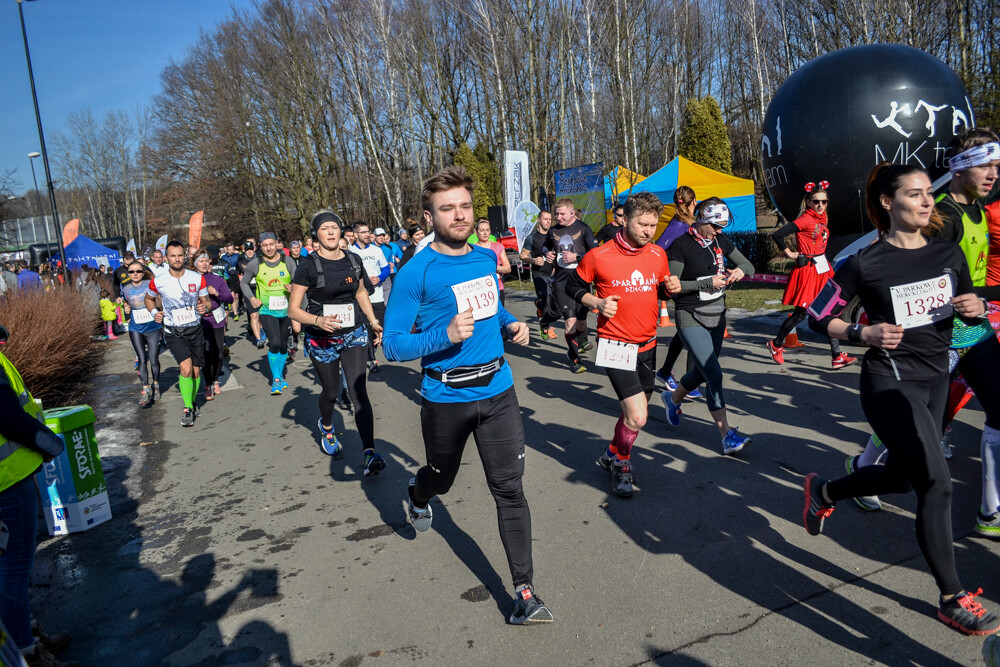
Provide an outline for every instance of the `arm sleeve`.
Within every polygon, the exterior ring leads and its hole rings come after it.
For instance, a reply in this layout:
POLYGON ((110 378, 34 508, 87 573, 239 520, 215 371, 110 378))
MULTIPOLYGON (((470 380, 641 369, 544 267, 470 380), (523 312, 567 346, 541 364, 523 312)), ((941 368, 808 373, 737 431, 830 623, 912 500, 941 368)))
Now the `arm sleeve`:
POLYGON ((583 256, 575 271, 572 272, 567 282, 566 293, 575 300, 582 304, 582 299, 585 294, 589 293, 590 285, 594 279, 594 267, 595 261, 590 253, 583 256))
POLYGON ((383 255, 382 261, 385 262, 383 266, 381 266, 381 270, 379 274, 379 279, 380 283, 382 282, 390 275, 391 267, 389 263, 385 261, 384 257, 383 255))
POLYGON ((989 286, 975 287, 975 291, 978 297, 984 298, 988 301, 1000 301, 1000 285, 995 285, 993 286, 989 286))
POLYGON ((793 222, 789 222, 772 233, 771 237, 776 243, 780 250, 784 251, 788 249, 786 238, 790 235, 796 233, 798 229, 797 225, 793 222))
POLYGON ((244 297, 248 300, 256 296, 250 283, 256 276, 259 265, 258 259, 255 257, 247 264, 244 270, 243 276, 240 282, 240 288, 244 297))
POLYGON ((413 279, 395 284, 391 297, 391 306, 386 309, 382 346, 387 359, 391 361, 407 361, 446 349, 452 345, 447 333, 447 326, 423 331, 419 333, 411 333, 419 311, 421 300, 421 283, 413 279))
POLYGON ((746 277, 754 276, 755 269, 750 261, 734 246, 732 249, 726 256, 736 267, 742 270, 746 277))
POLYGON ((0 433, 8 439, 50 457, 58 456, 64 449, 64 443, 60 438, 41 422, 27 414, 21 407, 17 397, 5 381, 0 387, 0 414, 6 415, 0 424, 0 433))
POLYGON ((218 300, 223 303, 233 303, 234 297, 228 286, 224 280, 220 282, 219 295, 218 300))

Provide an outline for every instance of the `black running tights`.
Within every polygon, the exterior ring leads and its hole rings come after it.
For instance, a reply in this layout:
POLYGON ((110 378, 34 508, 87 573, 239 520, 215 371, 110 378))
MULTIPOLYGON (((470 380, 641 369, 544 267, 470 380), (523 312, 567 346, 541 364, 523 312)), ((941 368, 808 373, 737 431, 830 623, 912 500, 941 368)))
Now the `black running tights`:
POLYGON ((932 380, 897 381, 894 377, 877 375, 863 371, 860 380, 860 394, 863 411, 873 430, 880 434, 888 452, 885 465, 865 466, 852 474, 829 483, 826 488, 828 497, 834 501, 855 497, 915 491, 917 496, 916 533, 918 543, 942 595, 951 595, 961 591, 955 564, 951 515, 952 485, 950 472, 940 446, 942 416, 945 409, 949 386, 947 374, 932 380))
MULTIPOLYGON (((806 319, 807 315, 807 309, 803 307, 795 307, 794 311, 780 325, 778 333, 773 341, 774 345, 778 347, 783 347, 785 339, 790 332, 800 323, 806 319)), ((833 338, 829 339, 832 357, 835 358, 839 356, 841 352, 839 341, 833 338)))
POLYGON ((511 388, 494 397, 462 403, 436 403, 423 399, 421 411, 421 423, 427 462, 417 473, 413 499, 418 506, 425 506, 432 497, 445 494, 452 486, 457 476, 468 437, 472 435, 476 443, 484 469, 487 485, 496 503, 500 534, 515 587, 532 582, 533 572, 530 511, 522 489, 525 448, 523 426, 515 390, 511 388))
POLYGON ((327 363, 318 362, 314 356, 310 357, 321 383, 321 389, 318 400, 323 426, 332 425, 334 407, 341 390, 341 365, 343 370, 353 404, 355 420, 364 449, 374 449, 374 417, 373 408, 367 392, 366 381, 367 369, 366 365, 367 346, 346 348, 341 351, 340 359, 327 363))
POLYGON ((160 366, 158 361, 160 344, 162 336, 162 329, 147 332, 129 331, 129 336, 139 362, 138 372, 141 384, 146 387, 150 382, 158 383, 160 371, 160 366), (147 373, 147 360, 149 364, 149 373, 147 373))
POLYGON ((672 369, 684 347, 683 341, 680 336, 675 334, 668 346, 666 357, 660 371, 661 375, 668 375, 672 373, 672 369))
POLYGON ((220 375, 223 361, 223 352, 225 331, 224 327, 215 328, 203 322, 205 345, 205 356, 202 377, 206 386, 217 381, 220 375))
POLYGON ((288 350, 288 340, 291 330, 291 320, 287 316, 279 318, 264 314, 260 314, 260 323, 265 335, 267 336, 269 352, 274 353, 287 354, 288 350))

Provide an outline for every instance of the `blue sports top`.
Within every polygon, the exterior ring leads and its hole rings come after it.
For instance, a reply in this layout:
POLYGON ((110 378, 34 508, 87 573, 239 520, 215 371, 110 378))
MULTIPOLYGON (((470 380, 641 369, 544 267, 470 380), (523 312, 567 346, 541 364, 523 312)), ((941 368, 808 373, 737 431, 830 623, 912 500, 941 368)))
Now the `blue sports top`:
MULTIPOLYGON (((395 276, 386 312, 382 347, 388 360, 405 361, 422 357, 421 367, 444 372, 457 367, 484 365, 504 355, 501 330, 518 320, 499 304, 497 291, 496 256, 491 250, 470 245, 471 251, 459 256, 444 255, 429 247, 412 257, 395 276), (459 310, 459 298, 464 312, 472 304, 484 318, 476 321, 473 336, 457 344, 452 344, 447 335, 447 327, 459 310), (423 329, 418 333, 410 333, 418 317, 423 329), (485 316, 494 303, 497 307, 496 314, 485 316), (481 286, 480 290, 462 290, 462 286, 481 286)), ((422 382, 422 397, 432 402, 447 403, 469 402, 493 397, 514 386, 510 366, 506 364, 495 374, 488 386, 460 388, 450 387, 425 375, 422 382)))

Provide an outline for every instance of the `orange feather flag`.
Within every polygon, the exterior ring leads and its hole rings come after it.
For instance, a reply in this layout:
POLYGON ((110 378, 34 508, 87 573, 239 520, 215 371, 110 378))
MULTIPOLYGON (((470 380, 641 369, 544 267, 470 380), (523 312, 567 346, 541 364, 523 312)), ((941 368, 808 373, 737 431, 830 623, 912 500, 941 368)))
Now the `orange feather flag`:
POLYGON ((64 227, 62 238, 63 245, 64 247, 71 243, 79 234, 80 219, 71 219, 64 227))
POLYGON ((203 226, 204 211, 202 210, 193 214, 189 222, 189 245, 197 248, 201 247, 202 226, 203 226))

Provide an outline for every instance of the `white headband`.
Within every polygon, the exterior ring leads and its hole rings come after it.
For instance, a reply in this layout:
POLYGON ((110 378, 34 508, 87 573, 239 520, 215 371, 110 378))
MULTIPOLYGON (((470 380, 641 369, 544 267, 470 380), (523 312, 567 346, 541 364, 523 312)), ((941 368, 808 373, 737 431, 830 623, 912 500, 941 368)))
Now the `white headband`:
POLYGON ((698 222, 711 224, 718 227, 723 228, 728 225, 730 218, 730 212, 728 208, 725 204, 715 204, 704 207, 699 213, 697 219, 698 222))
POLYGON ((949 162, 949 169, 952 174, 959 172, 972 167, 979 166, 1000 160, 1000 143, 992 142, 968 149, 952 157, 949 162))

